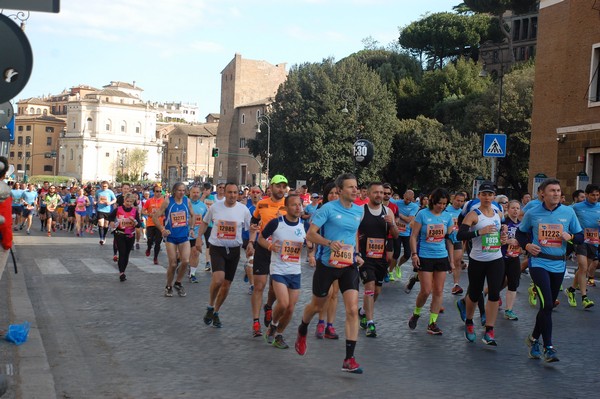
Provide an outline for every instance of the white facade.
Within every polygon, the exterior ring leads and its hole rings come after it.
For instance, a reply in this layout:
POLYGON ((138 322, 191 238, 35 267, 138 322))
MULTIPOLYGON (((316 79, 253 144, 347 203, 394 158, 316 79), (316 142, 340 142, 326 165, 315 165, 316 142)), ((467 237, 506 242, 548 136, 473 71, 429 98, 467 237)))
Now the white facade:
POLYGON ((83 98, 70 96, 67 108, 67 126, 60 143, 58 158, 58 174, 76 178, 83 182, 105 180, 114 182, 121 167, 122 152, 137 149, 147 151, 146 164, 142 171, 148 173, 149 180, 160 180, 162 156, 162 141, 156 139, 156 111, 147 104, 143 103, 140 98, 106 85, 105 89, 88 94, 83 98))
POLYGON ((176 122, 199 123, 199 110, 196 104, 192 104, 179 102, 167 102, 165 103, 157 103, 151 104, 157 109, 157 120, 161 122, 176 122))

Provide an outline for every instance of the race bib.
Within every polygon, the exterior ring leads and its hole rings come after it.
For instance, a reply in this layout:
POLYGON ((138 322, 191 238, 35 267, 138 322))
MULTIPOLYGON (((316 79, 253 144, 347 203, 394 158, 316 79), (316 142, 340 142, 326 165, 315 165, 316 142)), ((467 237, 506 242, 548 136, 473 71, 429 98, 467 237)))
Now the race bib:
POLYGON ((428 224, 427 227, 426 243, 439 243, 443 241, 445 233, 445 229, 443 224, 428 224))
POLYGON ((562 239, 561 235, 563 231, 563 224, 544 224, 540 223, 538 229, 538 239, 540 246, 545 247, 562 247, 562 239))
POLYGON ((196 226, 200 226, 202 222, 203 219, 201 215, 195 215, 194 225, 196 226))
POLYGON ((292 263, 300 263, 300 259, 303 243, 303 242, 284 240, 281 247, 280 259, 285 262, 292 263))
POLYGON ((500 236, 500 232, 494 232, 496 233, 485 234, 481 236, 482 240, 482 252, 495 252, 499 251, 501 247, 500 236))
POLYGON ((397 224, 399 232, 401 233, 405 233, 407 231, 407 227, 406 223, 402 222, 399 221, 397 224))
POLYGON ((129 218, 120 217, 119 220, 119 225, 124 228, 130 227, 134 227, 134 222, 129 218))
POLYGON ((217 238, 224 240, 233 240, 236 238, 237 226, 237 222, 233 221, 218 220, 216 224, 217 230, 217 238))
POLYGON ((338 251, 331 251, 329 264, 334 267, 341 268, 351 266, 354 262, 353 263, 354 246, 347 244, 343 244, 341 249, 338 251))
POLYGON ((176 212, 172 212, 170 213, 171 225, 172 228, 182 227, 187 225, 187 215, 185 211, 178 211, 176 212))
POLYGON ((385 248, 385 240, 377 238, 367 238, 366 245, 366 257, 374 259, 382 259, 384 254, 385 248))
POLYGON ((78 203, 76 206, 76 211, 77 211, 81 212, 86 210, 85 204, 83 203, 78 203))
POLYGON ((108 202, 108 197, 106 196, 100 196, 99 199, 99 203, 103 204, 107 204, 108 202))
POLYGON ((506 255, 509 257, 518 257, 521 253, 521 247, 517 245, 511 245, 509 244, 507 248, 506 255))
POLYGON ((586 228, 584 231, 584 243, 589 244, 596 245, 600 244, 599 236, 599 232, 597 228, 586 228))

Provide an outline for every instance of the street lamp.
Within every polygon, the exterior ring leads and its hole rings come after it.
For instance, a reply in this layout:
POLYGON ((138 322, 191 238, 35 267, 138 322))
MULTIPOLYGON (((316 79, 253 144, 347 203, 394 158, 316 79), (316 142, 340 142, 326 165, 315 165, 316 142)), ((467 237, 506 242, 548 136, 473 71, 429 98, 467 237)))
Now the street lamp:
MULTIPOLYGON (((184 178, 184 168, 183 164, 184 162, 183 160, 186 153, 185 149, 182 146, 181 150, 180 165, 180 181, 183 182, 184 178)), ((174 148, 178 151, 179 147, 177 144, 174 148)))
MULTIPOLYGON (((480 47, 480 55, 483 60, 483 69, 480 74, 480 77, 487 77, 488 73, 486 69, 486 65, 494 65, 498 64, 499 68, 495 69, 496 75, 498 79, 499 89, 498 104, 495 133, 500 133, 500 124, 502 111, 503 87, 503 77, 505 72, 505 68, 511 65, 512 61, 512 57, 509 53, 509 59, 505 60, 505 53, 501 43, 495 43, 491 41, 487 41, 480 47)), ((491 163, 491 179, 493 183, 496 183, 496 165, 497 159, 492 156, 491 163)))
POLYGON ((125 155, 127 154, 127 149, 121 148, 118 152, 120 155, 120 160, 119 160, 121 168, 121 176, 122 182, 125 180, 124 177, 125 155))
POLYGON ((265 124, 267 127, 267 155, 266 174, 267 182, 269 182, 269 177, 270 159, 271 155, 270 150, 270 138, 271 134, 270 125, 270 117, 265 114, 261 115, 257 118, 258 125, 257 126, 257 133, 261 132, 260 128, 261 124, 265 124))

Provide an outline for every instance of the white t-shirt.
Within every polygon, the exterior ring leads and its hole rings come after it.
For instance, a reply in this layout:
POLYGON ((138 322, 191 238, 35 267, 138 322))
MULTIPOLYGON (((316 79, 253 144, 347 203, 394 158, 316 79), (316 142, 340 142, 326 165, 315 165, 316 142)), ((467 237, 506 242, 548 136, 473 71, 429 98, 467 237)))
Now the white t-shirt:
POLYGON ((224 202, 216 202, 210 207, 203 220, 207 225, 213 223, 213 225, 209 239, 209 244, 222 247, 237 247, 242 245, 242 230, 250 228, 251 215, 247 207, 238 202, 232 207, 227 207, 224 202))

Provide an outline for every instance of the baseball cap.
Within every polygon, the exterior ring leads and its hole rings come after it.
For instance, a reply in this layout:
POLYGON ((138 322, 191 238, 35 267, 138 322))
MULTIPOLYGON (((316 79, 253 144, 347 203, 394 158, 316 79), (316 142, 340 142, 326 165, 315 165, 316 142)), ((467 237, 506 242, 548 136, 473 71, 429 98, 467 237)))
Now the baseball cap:
POLYGON ((282 175, 277 175, 273 176, 270 182, 270 184, 274 184, 285 183, 286 185, 288 184, 288 180, 282 175))
POLYGON ((495 193, 496 191, 494 184, 490 181, 484 181, 480 184, 478 192, 480 193, 485 192, 490 192, 495 193))
POLYGON ((310 196, 313 198, 319 198, 319 194, 318 193, 314 193, 310 196))

